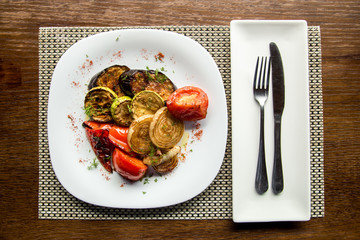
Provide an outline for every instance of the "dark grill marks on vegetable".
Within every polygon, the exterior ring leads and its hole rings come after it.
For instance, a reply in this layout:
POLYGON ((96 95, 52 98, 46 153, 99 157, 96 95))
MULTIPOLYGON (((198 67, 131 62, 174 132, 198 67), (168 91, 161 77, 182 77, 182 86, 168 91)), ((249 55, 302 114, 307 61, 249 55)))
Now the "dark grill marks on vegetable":
MULTIPOLYGON (((125 72, 130 70, 127 66, 121 65, 113 65, 101 71, 91 78, 88 88, 89 90, 93 88, 98 86, 107 87, 114 91, 119 97, 124 95, 119 85, 119 77, 125 72)), ((119 54, 121 54, 121 51, 119 51, 119 54)))
POLYGON ((132 97, 138 93, 145 90, 150 90, 155 92, 159 94, 162 98, 166 100, 169 95, 175 90, 175 86, 169 78, 164 74, 157 69, 155 70, 150 70, 147 66, 145 70, 139 70, 133 69, 123 73, 120 77, 120 86, 124 93, 132 97))
POLYGON ((99 161, 107 171, 111 173, 112 172, 111 161, 111 155, 113 148, 113 146, 109 140, 108 135, 109 137, 109 132, 108 130, 100 129, 94 130, 89 128, 85 128, 87 137, 99 161))

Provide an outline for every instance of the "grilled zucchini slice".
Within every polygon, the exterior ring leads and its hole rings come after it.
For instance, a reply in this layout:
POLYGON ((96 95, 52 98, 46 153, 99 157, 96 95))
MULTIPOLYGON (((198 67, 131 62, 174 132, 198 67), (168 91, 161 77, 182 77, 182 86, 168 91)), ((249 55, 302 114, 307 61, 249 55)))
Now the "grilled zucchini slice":
POLYGON ((91 118, 96 121, 103 122, 108 122, 112 121, 111 110, 111 106, 113 102, 116 98, 117 96, 110 88, 104 87, 97 87, 93 88, 86 94, 84 102, 84 106, 86 114, 91 118))
POLYGON ((123 96, 123 97, 118 98, 112 103, 111 108, 111 114, 113 119, 116 124, 127 127, 130 126, 130 125, 133 120, 132 114, 131 111, 131 98, 127 96, 123 96))
POLYGON ((116 93, 118 97, 124 96, 125 95, 122 91, 119 84, 119 77, 125 72, 130 70, 127 66, 121 65, 114 65, 105 69, 93 76, 89 83, 88 88, 89 90, 95 87, 101 86, 110 88, 112 90, 116 93))
POLYGON ((144 90, 146 91, 142 91, 135 95, 133 99, 132 100, 132 104, 131 108, 134 119, 136 119, 143 115, 152 114, 152 115, 156 113, 156 111, 165 105, 164 100, 156 93, 152 91, 144 90))

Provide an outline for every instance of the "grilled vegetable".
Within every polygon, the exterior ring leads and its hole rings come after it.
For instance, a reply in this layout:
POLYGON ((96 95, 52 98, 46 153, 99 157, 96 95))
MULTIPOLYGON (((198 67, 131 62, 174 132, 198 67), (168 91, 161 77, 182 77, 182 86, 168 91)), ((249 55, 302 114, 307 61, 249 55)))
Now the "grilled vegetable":
POLYGON ((131 108, 134 119, 136 119, 140 117, 141 116, 149 114, 155 114, 155 112, 159 109, 164 106, 164 100, 156 93, 152 91, 144 90, 146 91, 142 91, 137 94, 136 94, 132 100, 132 106, 131 108))
POLYGON ((120 86, 123 92, 127 95, 132 97, 133 96, 137 93, 141 91, 145 90, 146 87, 148 83, 147 79, 146 81, 146 76, 142 70, 130 70, 126 72, 125 72, 120 76, 119 81, 120 86))
POLYGON ((171 80, 164 74, 156 70, 150 70, 145 72, 148 78, 148 84, 146 88, 146 90, 150 90, 155 92, 159 94, 162 98, 166 100, 171 94, 171 93, 175 91, 175 86, 171 80))
POLYGON ((163 107, 156 112, 152 120, 150 125, 149 132, 150 137, 153 144, 160 148, 171 148, 175 146, 179 142, 183 135, 185 127, 183 121, 176 118, 168 111, 167 107, 163 107))
POLYGON ((156 172, 160 173, 164 173, 172 171, 177 165, 178 163, 178 159, 177 154, 176 156, 167 161, 162 163, 162 164, 155 166, 153 166, 153 168, 156 172))
POLYGON ((157 70, 132 70, 125 72, 121 75, 119 80, 121 89, 123 90, 125 94, 129 96, 133 96, 140 92, 144 90, 150 90, 155 92, 159 94, 163 99, 167 99, 170 95, 175 89, 175 85, 172 82, 166 75, 162 73, 157 70))
POLYGON ((109 172, 112 173, 111 160, 111 155, 113 147, 108 137, 109 135, 109 131, 104 129, 95 129, 85 128, 86 132, 86 135, 92 147, 92 148, 103 167, 109 172))
POLYGON ((180 119, 184 121, 191 121, 200 120, 205 118, 207 114, 208 102, 208 97, 206 93, 201 89, 196 87, 191 86, 187 86, 178 89, 174 92, 171 95, 167 100, 167 106, 169 110, 175 117, 180 119))
POLYGON ((151 122, 153 118, 153 115, 143 115, 132 122, 129 128, 127 139, 128 143, 133 151, 140 154, 147 154, 153 149, 153 145, 149 136, 149 127, 151 122))
POLYGON ((85 128, 89 128, 95 130, 101 129, 104 130, 108 130, 109 133, 108 136, 109 139, 113 145, 119 148, 125 152, 130 155, 136 155, 132 151, 130 147, 127 142, 128 128, 126 127, 121 127, 114 124, 108 123, 101 123, 93 121, 86 121, 82 123, 85 128))
POLYGON ((130 109, 131 107, 131 98, 127 96, 123 96, 123 97, 118 98, 112 103, 111 108, 111 113, 112 117, 116 124, 120 125, 121 126, 130 126, 130 125, 133 120, 132 114, 130 109))
POLYGON ((112 90, 116 93, 118 97, 120 97, 124 95, 119 85, 119 78, 121 74, 125 72, 130 70, 127 66, 115 65, 114 65, 107 68, 93 76, 89 83, 88 88, 89 90, 95 87, 101 86, 110 88, 112 90))
POLYGON ((116 94, 110 89, 106 87, 97 87, 93 88, 86 94, 84 104, 85 110, 87 115, 91 118, 96 121, 103 122, 108 122, 112 120, 111 113, 110 109, 113 102, 116 97, 116 94))
POLYGON ((133 181, 137 181, 138 180, 145 175, 147 168, 147 166, 140 160, 134 157, 128 155, 123 152, 119 149, 115 148, 112 154, 112 161, 114 168, 115 171, 125 178, 133 181))
POLYGON ((169 150, 165 153, 160 155, 153 154, 145 157, 143 160, 144 163, 148 165, 155 166, 157 166, 171 160, 173 158, 180 152, 181 148, 178 146, 174 146, 173 148, 169 150))

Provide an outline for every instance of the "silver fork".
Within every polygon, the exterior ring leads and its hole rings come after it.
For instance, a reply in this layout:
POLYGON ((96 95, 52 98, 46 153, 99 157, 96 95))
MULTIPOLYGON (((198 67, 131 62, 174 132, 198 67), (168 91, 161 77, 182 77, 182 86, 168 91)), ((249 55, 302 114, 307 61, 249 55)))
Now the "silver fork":
POLYGON ((270 64, 270 57, 261 57, 261 62, 259 68, 260 57, 258 57, 257 60, 255 71, 253 87, 254 97, 260 106, 260 138, 258 160, 256 173, 255 184, 255 188, 258 193, 262 194, 266 192, 268 188, 268 182, 266 166, 265 159, 264 134, 264 106, 266 101, 268 97, 269 86, 270 64))

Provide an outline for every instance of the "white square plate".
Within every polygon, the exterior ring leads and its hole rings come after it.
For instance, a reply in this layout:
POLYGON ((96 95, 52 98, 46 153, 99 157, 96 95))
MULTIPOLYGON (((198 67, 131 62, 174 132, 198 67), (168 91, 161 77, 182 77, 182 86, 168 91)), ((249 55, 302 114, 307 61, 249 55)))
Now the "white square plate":
POLYGON ((310 220, 310 135, 309 102, 308 55, 307 26, 306 21, 284 21, 278 20, 264 21, 239 20, 231 22, 231 65, 232 99, 232 142, 233 192, 233 222, 300 221, 310 220), (265 143, 266 161, 269 184, 269 190, 261 196, 255 190, 255 177, 259 145, 260 117, 260 108, 254 98, 252 88, 257 56, 270 55, 269 42, 276 42, 282 56, 285 80, 285 105, 282 118, 281 137, 282 158, 284 178, 284 191, 276 196, 271 189, 271 182, 273 166, 274 144, 274 127, 271 82, 268 100, 265 106, 265 143))
POLYGON ((51 83, 48 108, 48 130, 50 155, 53 168, 58 179, 67 191, 79 199, 95 205, 117 208, 153 208, 169 206, 189 200, 202 192, 212 183, 220 168, 224 157, 227 135, 227 115, 226 98, 222 78, 215 62, 209 53, 197 42, 183 35, 171 32, 151 29, 129 29, 105 32, 90 36, 75 43, 64 53, 58 62, 54 71, 51 83), (88 83, 93 76, 105 68, 115 64, 126 65, 132 69, 163 69, 177 87, 190 86, 196 86, 202 88, 207 94, 209 98, 207 117, 196 124, 187 121, 185 130, 189 139, 187 147, 183 149, 186 160, 179 161, 179 165, 170 173, 161 175, 148 173, 142 181, 132 182, 126 180, 116 173, 110 174, 100 166, 89 171, 88 166, 95 157, 90 144, 87 140, 82 124, 86 117, 83 107, 84 98, 88 90, 88 83), (201 139, 191 139, 196 131, 201 134, 201 139), (158 60, 155 56, 161 52, 164 56, 163 60, 158 60), (201 125, 201 129, 195 130, 201 125))

